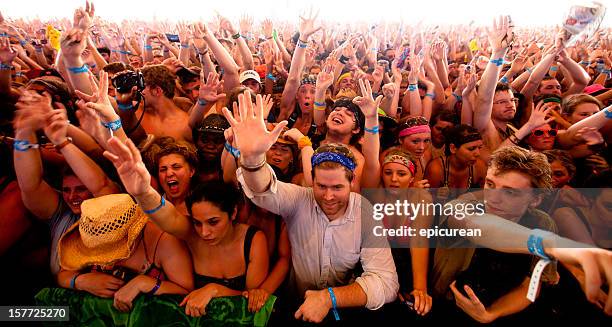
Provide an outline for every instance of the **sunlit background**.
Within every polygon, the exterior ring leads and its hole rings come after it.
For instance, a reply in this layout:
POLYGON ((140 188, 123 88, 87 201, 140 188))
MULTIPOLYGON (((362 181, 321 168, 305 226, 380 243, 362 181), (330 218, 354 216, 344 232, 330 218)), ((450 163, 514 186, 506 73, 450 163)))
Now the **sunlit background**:
MULTIPOLYGON (((397 21, 402 20, 409 24, 415 24, 421 21, 425 24, 449 24, 474 22, 480 25, 490 23, 492 17, 502 14, 510 14, 517 26, 534 25, 559 25, 572 4, 588 3, 587 1, 573 0, 508 0, 504 1, 488 0, 440 0, 418 1, 396 0, 375 1, 359 0, 342 1, 330 0, 309 0, 305 1, 283 0, 150 0, 143 1, 120 0, 95 1, 97 15, 109 20, 118 21, 123 19, 162 20, 181 20, 208 19, 217 13, 232 18, 237 18, 242 14, 248 14, 258 19, 268 17, 278 20, 297 20, 298 13, 311 6, 320 10, 320 17, 326 20, 341 22, 350 22, 361 21, 376 22, 383 19, 397 21)), ((74 8, 84 5, 84 0, 1 0, 0 10, 7 17, 70 17, 74 8)), ((603 27, 611 27, 610 8, 602 24, 603 27)))

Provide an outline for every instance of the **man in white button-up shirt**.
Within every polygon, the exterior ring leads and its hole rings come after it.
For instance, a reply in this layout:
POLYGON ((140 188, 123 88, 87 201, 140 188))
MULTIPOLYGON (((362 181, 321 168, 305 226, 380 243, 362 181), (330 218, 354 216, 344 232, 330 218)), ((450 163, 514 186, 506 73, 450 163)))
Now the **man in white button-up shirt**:
POLYGON ((365 307, 369 309, 377 309, 395 299, 399 286, 394 262, 386 240, 373 237, 371 233, 372 224, 371 205, 360 195, 350 191, 354 175, 355 160, 349 149, 339 144, 331 144, 319 148, 313 157, 313 188, 307 188, 278 181, 266 160, 265 153, 277 139, 286 122, 281 123, 269 134, 263 121, 261 96, 257 96, 257 103, 253 104, 248 96, 239 95, 239 116, 234 117, 226 108, 224 112, 231 124, 237 146, 241 154, 237 176, 247 195, 256 205, 282 216, 286 222, 292 247, 292 279, 296 290, 306 298, 295 314, 295 318, 315 322, 321 322, 331 309, 347 307, 365 307), (364 272, 355 279, 352 275, 360 262, 364 272))

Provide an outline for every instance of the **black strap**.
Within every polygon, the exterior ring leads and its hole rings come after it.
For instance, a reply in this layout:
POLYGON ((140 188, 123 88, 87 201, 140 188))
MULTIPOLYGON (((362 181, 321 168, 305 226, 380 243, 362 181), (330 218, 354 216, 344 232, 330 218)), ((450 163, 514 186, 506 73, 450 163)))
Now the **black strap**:
POLYGON ((245 265, 248 270, 248 265, 250 261, 250 251, 252 240, 256 232, 258 231, 256 227, 252 226, 249 226, 246 233, 244 243, 244 251, 245 265))

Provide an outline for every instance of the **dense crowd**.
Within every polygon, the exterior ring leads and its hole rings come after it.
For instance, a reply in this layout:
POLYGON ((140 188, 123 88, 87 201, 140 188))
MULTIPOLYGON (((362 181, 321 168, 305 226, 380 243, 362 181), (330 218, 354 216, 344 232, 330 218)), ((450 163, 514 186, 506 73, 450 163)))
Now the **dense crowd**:
POLYGON ((93 2, 75 10, 73 19, 31 20, 0 16, 0 259, 5 287, 0 305, 70 305, 70 324, 137 325, 203 325, 376 324, 398 322, 414 324, 532 324, 537 321, 609 324, 612 313, 612 175, 608 142, 612 142, 612 35, 608 27, 569 43, 570 31, 515 26, 508 15, 494 19, 492 25, 427 26, 388 22, 345 26, 318 20, 318 11, 307 12, 293 25, 243 16, 237 24, 221 16, 207 22, 124 21, 118 25, 95 15, 93 2), (468 217, 420 212, 410 219, 372 219, 372 204, 400 201, 470 205, 484 199, 487 213, 468 217), (425 240, 421 237, 379 238, 369 233, 375 223, 387 229, 399 227, 442 230, 478 229, 487 237, 457 236, 425 240))

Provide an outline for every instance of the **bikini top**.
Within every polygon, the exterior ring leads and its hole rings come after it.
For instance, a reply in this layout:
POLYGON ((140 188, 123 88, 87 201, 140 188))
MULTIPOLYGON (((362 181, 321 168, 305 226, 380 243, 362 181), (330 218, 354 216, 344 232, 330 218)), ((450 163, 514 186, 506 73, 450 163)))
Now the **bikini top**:
MULTIPOLYGON (((234 290, 241 291, 246 290, 246 269, 243 274, 235 277, 227 278, 219 278, 205 275, 195 274, 195 288, 201 288, 210 283, 216 283, 234 290)), ((248 267, 250 260, 250 251, 252 240, 254 236, 257 231, 257 228, 253 226, 249 226, 246 233, 244 243, 244 251, 245 267, 249 268, 248 267)))

